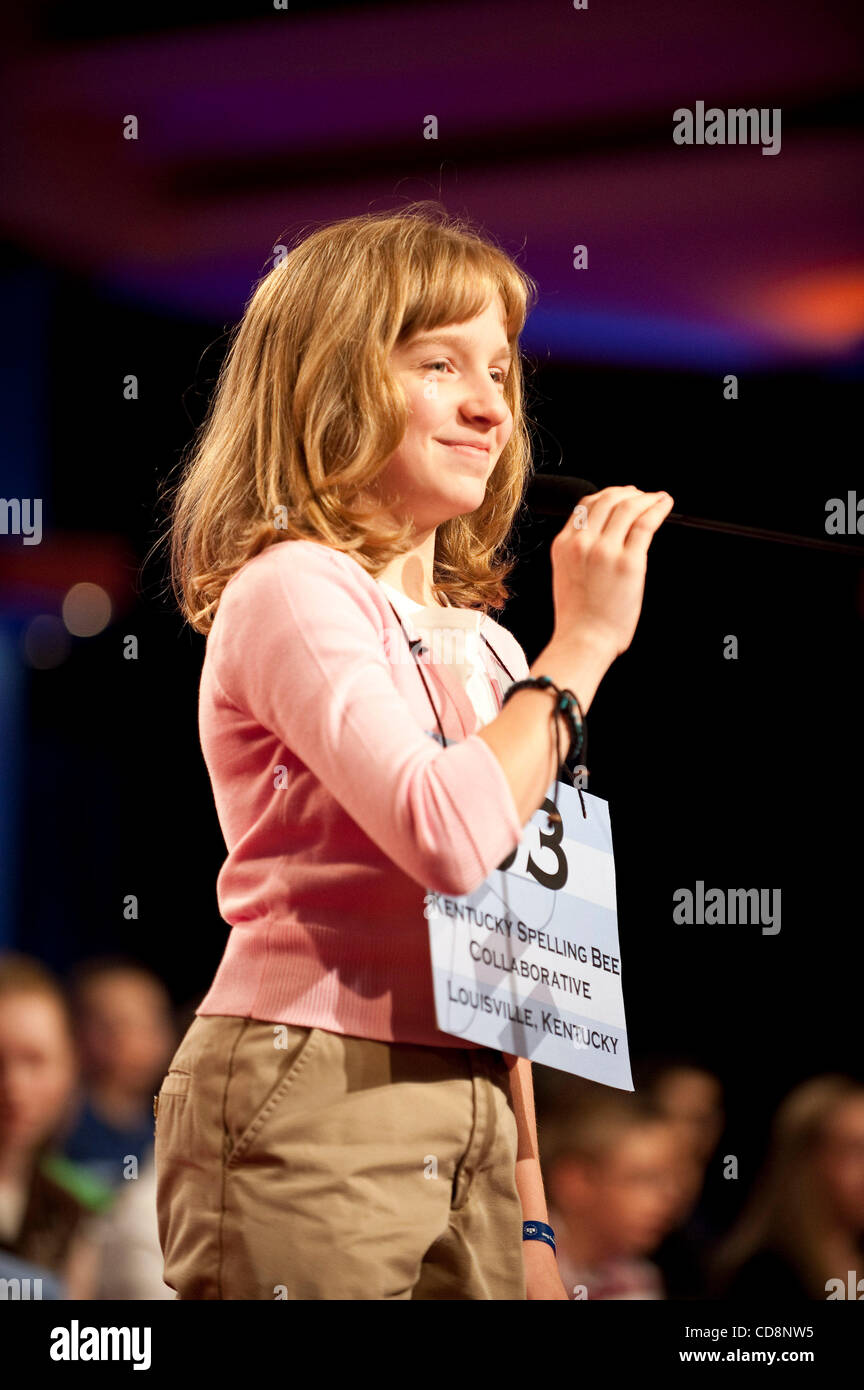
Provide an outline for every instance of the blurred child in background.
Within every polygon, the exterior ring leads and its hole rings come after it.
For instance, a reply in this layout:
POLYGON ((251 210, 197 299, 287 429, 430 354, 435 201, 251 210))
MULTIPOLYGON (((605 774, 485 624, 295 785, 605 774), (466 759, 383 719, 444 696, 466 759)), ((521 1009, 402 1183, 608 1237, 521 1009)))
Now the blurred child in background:
POLYGON ((99 1252, 92 1236, 94 1214, 106 1210, 112 1201, 110 1190, 57 1152, 56 1134, 66 1115, 76 1082, 76 1056, 66 998, 56 978, 35 959, 11 951, 0 955, 0 1270, 5 1277, 20 1277, 24 1268, 35 1278, 53 1275, 68 1298, 89 1298, 94 1288, 99 1252))
POLYGON ((163 1281, 163 1256, 159 1242, 156 1203, 156 1176, 155 1159, 152 1154, 142 1164, 135 1179, 121 1183, 112 1209, 94 1223, 93 1236, 99 1248, 98 1273, 94 1282, 93 1297, 98 1300, 173 1300, 176 1292, 163 1281))
POLYGON ((659 1269, 647 1258, 666 1234, 680 1199, 681 1140, 675 1128, 654 1105, 634 1095, 571 1078, 575 1084, 559 1092, 553 1112, 543 1108, 538 1122, 545 1184, 550 1208, 550 1222, 556 1233, 558 1265, 563 1283, 573 1297, 594 1300, 665 1298, 665 1290, 659 1269))
POLYGON ((673 1218, 673 1228, 652 1256, 662 1272, 668 1299, 702 1299, 710 1296, 708 1266, 712 1247, 727 1225, 733 1193, 725 1191, 721 1159, 712 1163, 725 1128, 724 1090, 718 1077, 707 1068, 684 1057, 666 1058, 656 1057, 642 1063, 636 1071, 636 1093, 652 1101, 674 1127, 679 1137, 680 1184, 678 1206, 673 1218))
POLYGON ((71 1000, 82 1082, 76 1115, 63 1142, 63 1151, 70 1159, 85 1166, 103 1181, 115 1186, 152 1158, 154 1139, 153 1099, 176 1043, 170 999, 161 981, 152 972, 133 960, 115 957, 90 960, 77 967, 71 979, 71 1000))
POLYGON ((845 1075, 820 1075, 799 1085, 783 1100, 774 1118, 768 1155, 743 1212, 727 1239, 719 1246, 713 1262, 715 1296, 731 1300, 798 1302, 832 1297, 862 1297, 864 1288, 853 1294, 849 1290, 864 1274, 864 1084, 845 1075))
MULTIPOLYGON (((155 1154, 151 1154, 141 1165, 136 1180, 122 1183, 112 1210, 99 1224, 100 1267, 94 1298, 101 1300, 174 1300, 175 1292, 163 1279, 164 1259, 159 1241, 156 1202, 156 1177, 155 1154)), ((201 998, 199 993, 178 1010, 174 1036, 182 1036, 190 1026, 201 998)))

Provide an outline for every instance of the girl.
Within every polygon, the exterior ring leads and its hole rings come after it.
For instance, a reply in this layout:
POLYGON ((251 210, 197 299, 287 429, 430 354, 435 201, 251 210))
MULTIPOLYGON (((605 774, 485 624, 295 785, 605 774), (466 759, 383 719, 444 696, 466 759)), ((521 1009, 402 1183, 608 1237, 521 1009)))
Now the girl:
POLYGON ((507 685, 542 674, 575 691, 585 711, 610 663, 631 642, 641 606, 648 545, 673 499, 627 487, 595 493, 552 544, 556 622, 554 637, 530 670, 519 643, 489 613, 504 606, 513 560, 503 551, 530 469, 518 342, 534 285, 505 253, 433 204, 351 218, 311 233, 260 281, 234 338, 207 418, 174 498, 171 535, 173 584, 185 619, 208 638, 200 688, 200 739, 228 852, 216 884, 220 913, 231 927, 223 959, 157 1097, 158 1212, 166 1281, 181 1299, 563 1299, 540 1177, 530 1063, 439 1031, 434 1008, 423 894, 472 892, 515 847, 559 767, 560 735, 573 727, 542 686, 521 689, 501 708, 507 685), (428 645, 443 624, 451 640, 447 659, 436 660, 428 645))
POLYGON ((713 1253, 714 1295, 727 1300, 794 1302, 862 1297, 864 1270, 864 1086, 859 1079, 839 1074, 823 1074, 799 1084, 784 1099, 773 1118, 768 1154, 744 1209, 732 1230, 713 1253))

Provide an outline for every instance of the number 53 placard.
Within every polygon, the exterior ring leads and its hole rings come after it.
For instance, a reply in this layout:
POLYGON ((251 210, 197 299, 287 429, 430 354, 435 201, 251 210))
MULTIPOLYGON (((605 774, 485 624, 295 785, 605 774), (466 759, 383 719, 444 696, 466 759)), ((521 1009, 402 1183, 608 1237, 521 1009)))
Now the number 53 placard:
POLYGON ((428 922, 437 1025, 443 1032, 624 1090, 633 1090, 625 1021, 617 921, 614 859, 608 803, 583 791, 586 817, 575 788, 560 781, 557 786, 560 823, 549 823, 554 783, 544 802, 524 830, 520 844, 474 892, 457 897, 427 892, 425 914, 428 922))

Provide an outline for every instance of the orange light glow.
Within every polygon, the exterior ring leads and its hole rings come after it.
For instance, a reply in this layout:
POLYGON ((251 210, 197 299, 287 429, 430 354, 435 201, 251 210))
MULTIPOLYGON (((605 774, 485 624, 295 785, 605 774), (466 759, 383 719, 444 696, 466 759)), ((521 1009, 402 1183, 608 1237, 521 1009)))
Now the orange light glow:
POLYGON ((864 337, 864 267, 847 267, 802 275, 782 282, 756 296, 757 311, 766 318, 768 326, 804 344, 841 351, 849 349, 864 337))

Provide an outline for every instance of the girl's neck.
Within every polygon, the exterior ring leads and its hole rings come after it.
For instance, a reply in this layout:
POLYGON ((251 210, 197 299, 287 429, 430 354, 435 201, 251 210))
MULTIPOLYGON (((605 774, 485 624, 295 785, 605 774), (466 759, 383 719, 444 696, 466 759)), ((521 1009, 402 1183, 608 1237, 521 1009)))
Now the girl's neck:
POLYGON ((432 591, 436 532, 432 531, 411 551, 398 555, 386 565, 376 578, 387 583, 413 601, 425 606, 435 605, 437 601, 432 591))

